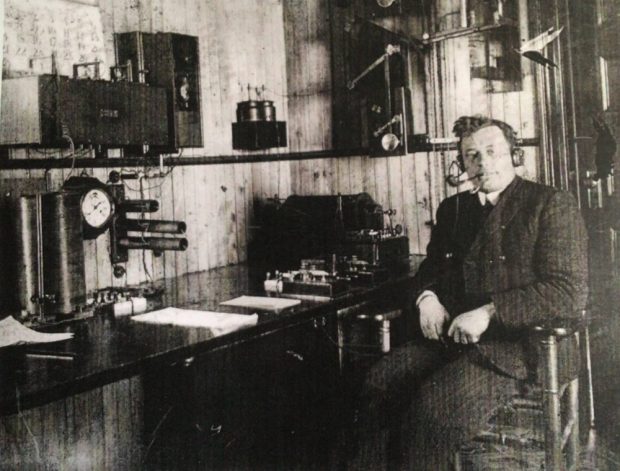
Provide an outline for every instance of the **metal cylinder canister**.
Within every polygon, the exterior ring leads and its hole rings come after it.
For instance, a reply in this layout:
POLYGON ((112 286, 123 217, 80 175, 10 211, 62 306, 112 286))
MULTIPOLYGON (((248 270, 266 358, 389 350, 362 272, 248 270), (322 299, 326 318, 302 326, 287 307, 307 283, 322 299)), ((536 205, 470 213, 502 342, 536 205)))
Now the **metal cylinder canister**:
POLYGON ((124 224, 126 229, 129 231, 159 233, 184 234, 187 228, 186 223, 182 221, 137 219, 126 219, 124 224))
POLYGON ((262 111, 259 107, 259 102, 255 100, 248 100, 237 103, 237 122, 255 121, 259 121, 263 118, 261 118, 262 111))
POLYGON ((187 239, 183 238, 169 238, 147 237, 128 237, 119 239, 119 246, 131 249, 142 249, 158 251, 174 250, 179 251, 183 251, 187 249, 188 245, 187 239))
POLYGON ((42 289, 42 276, 39 272, 40 268, 39 256, 41 240, 38 223, 38 217, 40 198, 36 195, 25 195, 16 199, 13 207, 14 221, 14 228, 17 268, 17 296, 20 310, 23 316, 39 314, 39 307, 37 299, 42 289))
POLYGON ((261 106, 260 111, 261 119, 265 121, 276 121, 276 110, 273 104, 273 101, 267 100, 259 102, 261 106))
POLYGON ((86 302, 84 251, 82 233, 82 220, 80 214, 81 193, 77 192, 64 192, 60 193, 49 193, 41 195, 42 219, 43 274, 46 312, 61 315, 70 314, 84 306, 86 302))

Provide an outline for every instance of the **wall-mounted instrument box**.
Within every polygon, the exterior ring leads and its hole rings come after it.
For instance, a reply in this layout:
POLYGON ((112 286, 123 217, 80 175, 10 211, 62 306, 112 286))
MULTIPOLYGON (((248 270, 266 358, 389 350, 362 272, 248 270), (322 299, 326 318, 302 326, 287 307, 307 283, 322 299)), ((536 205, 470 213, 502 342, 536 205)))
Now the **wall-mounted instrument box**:
POLYGON ((176 148, 183 147, 199 147, 203 146, 200 104, 200 75, 198 41, 198 37, 171 33, 153 33, 132 32, 115 34, 117 64, 131 63, 131 80, 148 84, 154 86, 166 88, 168 96, 169 132, 169 146, 176 148))
POLYGON ((334 88, 333 125, 334 146, 339 149, 368 148, 371 156, 403 155, 409 151, 410 139, 413 135, 412 102, 411 92, 409 88, 409 44, 398 35, 378 25, 363 20, 356 20, 346 24, 344 32, 344 47, 333 54, 340 54, 344 65, 339 69, 334 69, 335 79, 341 85, 334 88))
POLYGON ((168 126, 166 110, 166 93, 164 89, 125 82, 112 82, 100 80, 80 80, 54 75, 40 75, 3 80, 0 125, 0 145, 38 145, 50 147, 66 146, 66 135, 76 144, 114 146, 150 144, 155 145, 165 144, 168 140, 168 126))
POLYGON ((286 122, 276 120, 276 109, 272 100, 246 100, 238 103, 236 112, 237 122, 232 123, 233 149, 238 150, 254 150, 271 148, 276 147, 287 147, 286 122))

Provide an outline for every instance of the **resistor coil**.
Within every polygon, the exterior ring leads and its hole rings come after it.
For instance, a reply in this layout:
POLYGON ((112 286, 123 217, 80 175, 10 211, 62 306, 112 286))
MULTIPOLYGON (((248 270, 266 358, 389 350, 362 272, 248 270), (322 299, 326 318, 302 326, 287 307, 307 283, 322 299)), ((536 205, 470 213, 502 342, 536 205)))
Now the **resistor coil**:
POLYGON ((129 237, 125 238, 121 238, 118 242, 120 246, 129 249, 139 249, 159 251, 173 250, 174 251, 182 251, 186 250, 188 246, 188 242, 186 238, 170 238, 144 237, 129 237))

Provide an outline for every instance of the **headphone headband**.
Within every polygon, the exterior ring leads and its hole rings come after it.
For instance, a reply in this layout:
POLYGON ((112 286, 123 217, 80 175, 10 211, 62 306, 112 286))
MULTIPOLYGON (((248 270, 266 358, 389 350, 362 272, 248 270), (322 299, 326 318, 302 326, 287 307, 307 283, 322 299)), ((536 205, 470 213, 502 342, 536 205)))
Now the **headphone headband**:
POLYGON ((498 127, 511 148, 511 154, 512 166, 517 167, 523 165, 523 150, 517 146, 517 135, 514 129, 508 124, 499 120, 486 117, 479 115, 474 116, 462 116, 455 121, 453 128, 453 133, 458 137, 457 162, 461 172, 465 172, 464 159, 461 153, 461 145, 463 138, 468 136, 481 129, 493 126, 498 127))

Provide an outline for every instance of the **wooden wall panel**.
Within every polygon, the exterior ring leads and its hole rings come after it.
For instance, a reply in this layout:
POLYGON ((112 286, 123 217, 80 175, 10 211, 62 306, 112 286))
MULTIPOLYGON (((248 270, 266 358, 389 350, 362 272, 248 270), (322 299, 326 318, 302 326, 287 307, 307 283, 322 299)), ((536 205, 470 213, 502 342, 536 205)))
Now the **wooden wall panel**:
POLYGON ((138 469, 142 467, 143 449, 143 425, 142 415, 143 395, 140 379, 134 377, 42 406, 0 418, 0 469, 13 469, 45 470, 54 469, 73 470, 92 469, 138 469))

